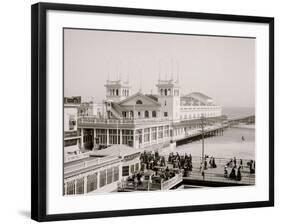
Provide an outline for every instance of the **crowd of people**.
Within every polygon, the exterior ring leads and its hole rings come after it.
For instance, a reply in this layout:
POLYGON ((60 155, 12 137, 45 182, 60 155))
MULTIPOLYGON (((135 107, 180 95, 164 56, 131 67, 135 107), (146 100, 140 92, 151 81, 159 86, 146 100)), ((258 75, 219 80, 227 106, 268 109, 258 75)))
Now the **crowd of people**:
MULTIPOLYGON (((160 155, 157 151, 155 152, 143 152, 140 157, 141 162, 142 166, 141 171, 150 170, 154 171, 154 176, 164 181, 175 176, 176 173, 182 172, 183 176, 185 177, 189 175, 193 168, 192 161, 192 155, 190 154, 181 155, 177 152, 178 153, 173 153, 173 152, 168 155, 168 158, 160 155)), ((252 160, 246 163, 241 159, 237 160, 236 157, 229 159, 224 168, 224 177, 234 180, 241 181, 242 177, 241 171, 246 168, 250 170, 250 173, 255 173, 255 162, 252 160)), ((205 171, 210 168, 217 168, 216 160, 214 156, 209 157, 206 154, 203 161, 200 165, 200 170, 204 180, 205 171)), ((141 183, 142 178, 142 174, 137 174, 132 177, 135 183, 141 183)))
POLYGON ((235 156, 232 160, 232 157, 227 163, 224 168, 224 176, 231 179, 241 181, 242 178, 241 171, 242 170, 246 167, 247 168, 249 168, 249 172, 252 174, 255 173, 255 162, 252 160, 248 161, 245 167, 243 160, 241 158, 238 162, 235 156), (230 168, 231 170, 229 174, 227 168, 230 168))
POLYGON ((158 152, 156 150, 155 154, 152 150, 152 152, 148 152, 144 151, 140 156, 140 160, 142 165, 142 170, 148 169, 153 170, 154 170, 156 166, 166 166, 165 156, 160 156, 158 152))

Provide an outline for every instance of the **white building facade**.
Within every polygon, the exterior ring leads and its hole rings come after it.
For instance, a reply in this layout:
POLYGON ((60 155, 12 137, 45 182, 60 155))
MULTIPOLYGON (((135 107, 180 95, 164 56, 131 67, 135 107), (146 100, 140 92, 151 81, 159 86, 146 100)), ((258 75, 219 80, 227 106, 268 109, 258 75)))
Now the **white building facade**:
POLYGON ((105 85, 106 91, 106 97, 103 103, 102 116, 91 115, 78 118, 78 125, 82 137, 82 145, 104 148, 116 144, 123 144, 138 148, 144 148, 156 145, 161 147, 178 138, 188 135, 190 130, 199 128, 202 117, 210 120, 212 123, 219 122, 222 114, 221 106, 217 105, 213 99, 201 93, 196 92, 185 95, 181 93, 181 89, 178 81, 172 80, 159 80, 156 84, 157 90, 157 94, 145 94, 140 91, 134 94, 131 93, 131 88, 128 82, 116 81, 107 81, 105 85))

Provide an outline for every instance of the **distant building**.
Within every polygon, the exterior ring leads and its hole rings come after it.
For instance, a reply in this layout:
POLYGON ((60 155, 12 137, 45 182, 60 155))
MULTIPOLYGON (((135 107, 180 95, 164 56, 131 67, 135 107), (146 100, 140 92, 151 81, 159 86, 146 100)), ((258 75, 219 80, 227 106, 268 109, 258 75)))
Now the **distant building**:
POLYGON ((78 110, 79 105, 77 104, 73 104, 67 103, 65 104, 64 105, 64 152, 65 156, 70 155, 76 155, 80 153, 81 145, 81 138, 80 133, 79 135, 80 130, 78 130, 78 124, 77 120, 78 110))
POLYGON ((82 100, 81 102, 81 96, 73 96, 71 97, 64 97, 64 104, 81 104, 82 100))

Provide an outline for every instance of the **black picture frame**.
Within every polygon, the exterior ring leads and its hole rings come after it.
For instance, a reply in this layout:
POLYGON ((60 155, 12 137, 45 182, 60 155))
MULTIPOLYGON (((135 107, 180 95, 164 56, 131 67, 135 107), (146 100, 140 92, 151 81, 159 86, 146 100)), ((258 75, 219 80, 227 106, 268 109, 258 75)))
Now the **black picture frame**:
POLYGON ((79 219, 108 217, 171 213, 199 211, 246 208, 263 207, 274 206, 274 18, 268 17, 263 17, 219 14, 171 11, 130 8, 109 7, 84 5, 43 3, 32 4, 31 19, 32 32, 31 35, 31 62, 32 89, 31 94, 32 98, 31 112, 32 142, 31 167, 31 218, 38 221, 70 220, 79 219), (185 18, 226 21, 260 23, 269 25, 269 108, 269 200, 264 201, 202 205, 188 206, 167 207, 106 211, 78 213, 58 214, 47 215, 46 210, 46 146, 47 142, 46 133, 47 122, 46 87, 46 35, 46 14, 48 10, 57 10, 81 12, 95 12, 116 14, 160 17, 179 18, 185 18))

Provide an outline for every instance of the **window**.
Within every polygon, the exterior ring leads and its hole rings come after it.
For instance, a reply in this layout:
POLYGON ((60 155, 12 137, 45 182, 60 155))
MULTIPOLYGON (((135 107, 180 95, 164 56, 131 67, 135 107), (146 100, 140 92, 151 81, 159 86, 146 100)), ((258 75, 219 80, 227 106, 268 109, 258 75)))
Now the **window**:
POLYGON ((160 90, 161 94, 162 96, 163 94, 163 89, 160 90))
POLYGON ((149 128, 145 128, 144 131, 144 142, 149 142, 150 140, 150 132, 149 128))
POLYGON ((152 111, 152 117, 156 117, 157 115, 156 111, 152 111))
POLYGON ((77 179, 76 188, 76 194, 84 194, 84 177, 77 179))
POLYGON ((168 112, 164 112, 164 117, 168 117, 168 112))
POLYGON ((130 172, 133 173, 134 173, 135 169, 134 171, 134 165, 133 163, 130 167, 130 172))
POLYGON ((122 176, 129 176, 129 166, 123 166, 122 169, 122 176))
POLYGON ((159 127, 158 128, 158 138, 161 139, 163 138, 163 126, 159 127))
POLYGON ((141 100, 137 100, 136 103, 137 104, 143 104, 141 100))
POLYGON ((67 195, 70 195, 75 194, 75 181, 74 180, 67 183, 67 195))
POLYGON ((97 129, 96 132, 96 136, 98 140, 98 144, 105 145, 107 144, 107 130, 105 129, 97 129))
POLYGON ((77 139, 69 139, 71 140, 66 140, 64 141, 64 145, 65 147, 70 146, 78 145, 77 144, 77 139))
POLYGON ((119 92, 118 88, 117 90, 116 88, 116 96, 118 96, 119 92))
POLYGON ((76 124, 75 116, 74 115, 70 115, 69 118, 69 130, 74 130, 74 128, 76 124))
POLYGON ((100 171, 100 187, 102 187, 106 185, 106 170, 102 170, 104 171, 100 171))
POLYGON ((97 173, 90 175, 87 176, 87 193, 93 191, 97 189, 97 173))
POLYGON ((152 127, 151 130, 152 131, 151 138, 152 140, 156 140, 157 132, 156 127, 152 127))
POLYGON ((135 166, 135 171, 139 171, 139 163, 136 163, 135 166))
POLYGON ((122 130, 122 144, 128 145, 132 144, 133 140, 133 130, 122 130))
POLYGON ((117 130, 115 129, 109 129, 109 144, 119 144, 120 142, 120 138, 119 140, 120 136, 120 130, 118 130, 118 134, 117 135, 117 130))
POLYGON ((168 126, 164 126, 164 137, 169 137, 169 126, 167 125, 168 126))
POLYGON ((141 112, 139 110, 138 112, 138 116, 140 119, 141 115, 141 112))
POLYGON ((145 111, 145 118, 148 118, 149 116, 149 112, 147 111, 145 111))
POLYGON ((115 182, 119 180, 119 168, 117 165, 115 168, 114 166, 113 175, 113 181, 115 182))
POLYGON ((113 182, 113 172, 112 168, 108 168, 110 169, 107 169, 107 184, 109 184, 113 182))
POLYGON ((126 118, 126 111, 122 111, 122 117, 126 118))
POLYGON ((165 89, 164 92, 165 94, 163 95, 167 96, 167 89, 165 89))
POLYGON ((139 130, 136 130, 135 136, 135 140, 138 141, 140 142, 138 143, 142 143, 143 142, 142 133, 142 129, 137 129, 139 130))

